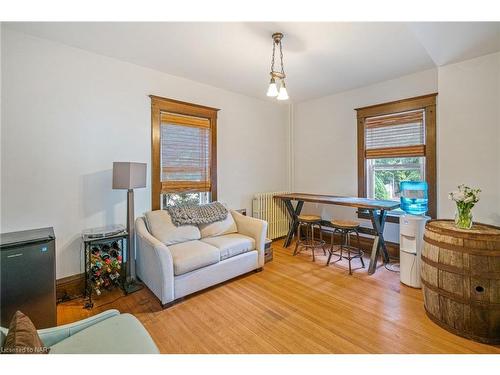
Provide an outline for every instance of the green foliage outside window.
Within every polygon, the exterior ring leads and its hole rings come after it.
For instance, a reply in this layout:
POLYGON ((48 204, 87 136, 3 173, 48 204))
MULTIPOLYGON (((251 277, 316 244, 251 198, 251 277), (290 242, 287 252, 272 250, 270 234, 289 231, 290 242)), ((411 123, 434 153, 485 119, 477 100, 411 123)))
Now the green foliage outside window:
POLYGON ((388 200, 390 198, 389 193, 386 188, 384 184, 383 180, 379 174, 377 174, 379 173, 375 174, 375 198, 378 199, 388 200))
POLYGON ((203 200, 202 194, 206 194, 208 193, 196 192, 191 192, 187 193, 177 193, 163 194, 162 199, 163 197, 163 207, 171 206, 176 205, 188 204, 196 205, 200 204, 203 200))
POLYGON ((411 157, 407 158, 383 158, 373 160, 374 178, 374 195, 376 199, 398 199, 400 195, 399 187, 400 181, 418 181, 423 180, 421 164, 423 163, 423 158, 415 157, 411 157), (387 186, 392 186, 394 189, 388 189, 387 186), (396 167, 400 164, 400 168, 396 167))

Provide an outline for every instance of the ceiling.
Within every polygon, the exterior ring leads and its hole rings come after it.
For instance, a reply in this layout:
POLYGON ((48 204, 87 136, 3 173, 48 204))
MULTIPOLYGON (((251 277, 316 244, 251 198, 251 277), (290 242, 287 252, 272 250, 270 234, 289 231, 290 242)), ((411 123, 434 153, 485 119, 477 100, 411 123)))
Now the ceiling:
POLYGON ((282 23, 254 22, 237 23, 179 22, 148 23, 142 22, 84 22, 34 22, 30 23, 7 23, 6 27, 36 36, 53 40, 72 46, 250 96, 270 100, 265 95, 268 84, 272 46, 271 34, 277 31, 284 32, 283 47, 285 71, 287 75, 287 88, 292 100, 298 102, 360 87, 446 64, 500 51, 500 22, 475 23, 471 22, 424 22, 420 23, 348 22, 315 23, 287 22, 282 23))

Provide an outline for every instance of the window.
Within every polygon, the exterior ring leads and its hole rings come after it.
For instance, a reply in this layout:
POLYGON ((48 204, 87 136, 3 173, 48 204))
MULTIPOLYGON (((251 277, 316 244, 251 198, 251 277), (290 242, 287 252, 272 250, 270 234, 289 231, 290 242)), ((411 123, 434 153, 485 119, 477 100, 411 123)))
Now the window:
POLYGON ((212 200, 216 200, 217 189, 216 168, 216 129, 217 109, 177 101, 168 99, 151 96, 152 104, 152 209, 159 209, 177 203, 206 203, 212 200))
MULTIPOLYGON (((429 215, 434 218, 436 214, 436 168, 435 149, 436 145, 435 136, 435 100, 437 93, 425 96, 357 109, 358 125, 358 196, 379 199, 396 200, 400 199, 399 185, 401 181, 417 181, 426 180, 429 186, 429 215)), ((388 215, 396 216, 403 211, 395 210, 388 215)), ((389 221, 397 222, 399 219, 389 217, 389 221)), ((365 217, 366 213, 360 212, 359 217, 365 217)))
POLYGON ((371 198, 387 200, 400 200, 399 182, 404 181, 420 181, 425 180, 425 157, 407 158, 387 158, 367 159, 367 178, 366 185, 367 197, 371 198))
POLYGON ((207 192, 191 192, 187 193, 166 193, 161 195, 162 203, 161 207, 163 208, 169 206, 181 204, 204 204, 210 202, 210 194, 207 192))

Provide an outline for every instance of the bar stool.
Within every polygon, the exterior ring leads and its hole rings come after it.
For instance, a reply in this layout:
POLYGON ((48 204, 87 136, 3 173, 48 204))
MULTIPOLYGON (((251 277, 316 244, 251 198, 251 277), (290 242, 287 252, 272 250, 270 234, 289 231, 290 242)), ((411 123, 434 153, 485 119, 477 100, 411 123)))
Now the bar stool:
POLYGON ((330 253, 326 265, 329 266, 331 258, 334 253, 340 252, 339 258, 336 262, 341 260, 344 258, 348 260, 349 264, 349 274, 352 275, 351 260, 356 258, 360 259, 363 268, 365 267, 363 259, 363 252, 360 248, 359 230, 360 223, 358 222, 346 220, 333 220, 330 222, 334 229, 331 238, 331 246, 329 251, 330 253), (340 246, 339 249, 335 251, 333 250, 334 242, 334 234, 338 232, 341 236, 340 246), (357 247, 351 246, 350 243, 350 233, 355 233, 357 237, 357 247), (343 250, 347 250, 347 256, 343 256, 343 250))
POLYGON ((326 255, 325 247, 325 242, 322 237, 321 224, 321 217, 316 215, 299 215, 297 219, 298 219, 297 235, 297 240, 295 248, 293 255, 294 256, 300 252, 300 247, 308 249, 310 248, 312 252, 313 261, 315 261, 315 247, 322 247, 324 255, 326 255), (314 227, 317 227, 319 231, 319 240, 315 239, 314 232, 314 227), (305 237, 301 239, 301 228, 305 226, 305 237))

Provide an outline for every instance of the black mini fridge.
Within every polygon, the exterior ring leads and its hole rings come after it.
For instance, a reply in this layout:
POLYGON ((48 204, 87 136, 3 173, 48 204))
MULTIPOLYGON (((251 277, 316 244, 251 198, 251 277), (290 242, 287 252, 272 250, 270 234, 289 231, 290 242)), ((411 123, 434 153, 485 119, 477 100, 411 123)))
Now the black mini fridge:
POLYGON ((56 316, 55 259, 55 237, 53 228, 42 228, 40 229, 0 234, 0 245, 1 261, 0 265, 1 273, 0 277, 1 281, 0 287, 1 291, 0 303, 1 315, 1 327, 8 327, 14 313, 19 310, 29 317, 37 329, 57 326, 56 316))

